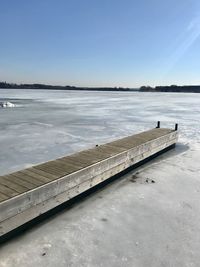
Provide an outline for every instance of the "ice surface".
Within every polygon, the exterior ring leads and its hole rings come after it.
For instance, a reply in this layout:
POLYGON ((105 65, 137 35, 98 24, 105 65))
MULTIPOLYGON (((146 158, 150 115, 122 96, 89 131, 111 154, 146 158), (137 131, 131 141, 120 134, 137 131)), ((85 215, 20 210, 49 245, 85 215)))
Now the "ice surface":
POLYGON ((171 266, 176 267, 199 266, 200 258, 199 248, 200 240, 200 167, 199 163, 200 153, 200 94, 119 92, 99 92, 0 90, 0 102, 7 101, 16 104, 17 108, 11 109, 0 109, 0 170, 1 174, 7 173, 41 162, 68 154, 89 147, 154 127, 157 120, 161 120, 161 126, 168 127, 174 127, 174 123, 179 123, 180 139, 176 149, 162 156, 150 163, 131 173, 73 207, 60 213, 28 231, 27 233, 10 241, 0 248, 0 266, 12 267, 55 266, 59 267, 70 266, 93 266, 116 267, 120 266, 149 267, 171 266), (153 179, 155 183, 146 183, 146 178, 153 179))
POLYGON ((13 103, 18 107, 14 109, 0 109, 0 142, 1 146, 0 155, 0 173, 5 174, 34 164, 52 159, 92 146, 151 128, 155 126, 157 120, 161 120, 163 126, 168 127, 174 127, 175 122, 180 123, 181 134, 188 141, 198 139, 200 126, 199 122, 200 116, 200 95, 188 94, 175 94, 124 92, 95 92, 24 90, 4 90, 0 89, 0 102, 4 102, 8 101, 13 103))

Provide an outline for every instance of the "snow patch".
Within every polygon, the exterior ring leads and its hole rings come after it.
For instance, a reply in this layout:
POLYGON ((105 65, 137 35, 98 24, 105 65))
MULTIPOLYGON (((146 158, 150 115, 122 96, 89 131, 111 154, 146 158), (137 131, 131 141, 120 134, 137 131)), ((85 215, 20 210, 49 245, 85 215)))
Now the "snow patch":
POLYGON ((15 107, 15 104, 14 104, 10 102, 1 102, 0 105, 1 108, 11 108, 15 107))

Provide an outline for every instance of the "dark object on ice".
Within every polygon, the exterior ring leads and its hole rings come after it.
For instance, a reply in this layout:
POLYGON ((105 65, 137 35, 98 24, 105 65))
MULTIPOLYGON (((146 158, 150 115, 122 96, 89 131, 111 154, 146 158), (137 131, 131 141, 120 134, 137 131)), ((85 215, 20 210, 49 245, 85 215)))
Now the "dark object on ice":
POLYGON ((148 178, 146 179, 146 183, 154 183, 156 182, 152 179, 148 178))
POLYGON ((132 183, 136 183, 136 179, 138 179, 138 176, 135 174, 134 176, 133 174, 130 180, 132 183))

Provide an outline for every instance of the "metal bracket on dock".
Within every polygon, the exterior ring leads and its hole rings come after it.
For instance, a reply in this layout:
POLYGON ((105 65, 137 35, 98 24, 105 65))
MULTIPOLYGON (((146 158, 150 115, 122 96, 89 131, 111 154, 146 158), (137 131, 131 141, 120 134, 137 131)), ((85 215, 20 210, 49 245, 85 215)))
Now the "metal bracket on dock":
POLYGON ((158 121, 157 124, 156 128, 160 128, 160 121, 158 121))
MULTIPOLYGON (((175 126, 174 130, 177 131, 178 131, 178 123, 176 123, 175 126)), ((157 121, 157 125, 156 128, 160 128, 160 121, 157 121)))

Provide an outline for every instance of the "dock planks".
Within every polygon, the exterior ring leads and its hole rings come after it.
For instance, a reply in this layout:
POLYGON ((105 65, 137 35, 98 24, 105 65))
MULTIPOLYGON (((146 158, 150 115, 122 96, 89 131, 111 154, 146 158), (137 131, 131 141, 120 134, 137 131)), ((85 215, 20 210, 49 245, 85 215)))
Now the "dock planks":
POLYGON ((162 128, 156 128, 151 130, 127 137, 80 152, 41 164, 19 171, 6 175, 0 176, 0 236, 56 206, 60 204, 90 188, 133 165, 138 162, 174 145, 178 137, 178 132, 174 130, 162 128))

